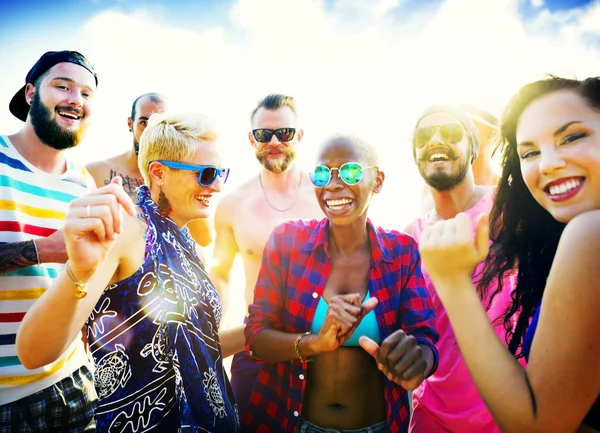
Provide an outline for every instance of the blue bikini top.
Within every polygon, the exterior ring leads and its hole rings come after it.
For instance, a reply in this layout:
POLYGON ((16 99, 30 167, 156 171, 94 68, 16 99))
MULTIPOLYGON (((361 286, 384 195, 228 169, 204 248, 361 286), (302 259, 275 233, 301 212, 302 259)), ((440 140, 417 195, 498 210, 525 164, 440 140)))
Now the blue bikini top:
MULTIPOLYGON (((348 340, 341 345, 344 346, 359 346, 358 339, 362 336, 368 337, 379 344, 381 339, 374 309, 365 316, 348 340)), ((311 332, 315 334, 319 333, 322 326, 323 326, 328 308, 327 302, 321 297, 315 312, 311 326, 311 332)), ((370 298, 370 293, 368 291, 363 303, 370 298)))

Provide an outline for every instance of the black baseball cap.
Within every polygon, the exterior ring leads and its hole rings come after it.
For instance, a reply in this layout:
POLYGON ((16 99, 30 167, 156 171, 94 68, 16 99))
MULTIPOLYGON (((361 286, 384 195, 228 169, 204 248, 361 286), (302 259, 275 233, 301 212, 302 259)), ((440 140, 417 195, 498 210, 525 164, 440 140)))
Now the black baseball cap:
POLYGON ((67 62, 76 64, 81 66, 88 70, 95 78, 96 85, 98 85, 98 80, 96 72, 90 63, 81 53, 74 51, 49 51, 42 55, 28 73, 25 80, 25 84, 14 96, 11 100, 9 106, 9 110, 14 116, 23 121, 26 121, 30 106, 25 98, 25 89, 27 84, 35 82, 41 75, 54 66, 59 63, 67 62))

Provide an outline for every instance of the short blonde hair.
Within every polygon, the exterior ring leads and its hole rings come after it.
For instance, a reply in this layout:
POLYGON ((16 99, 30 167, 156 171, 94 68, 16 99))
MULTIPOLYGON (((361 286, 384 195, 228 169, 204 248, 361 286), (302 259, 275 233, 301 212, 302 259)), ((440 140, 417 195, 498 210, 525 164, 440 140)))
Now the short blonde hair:
POLYGON ((165 160, 183 162, 194 152, 199 140, 209 142, 217 140, 218 134, 212 121, 205 115, 194 113, 165 113, 154 113, 148 120, 148 124, 141 137, 138 158, 138 165, 146 185, 150 188, 152 184, 149 172, 149 164, 156 160, 165 160))

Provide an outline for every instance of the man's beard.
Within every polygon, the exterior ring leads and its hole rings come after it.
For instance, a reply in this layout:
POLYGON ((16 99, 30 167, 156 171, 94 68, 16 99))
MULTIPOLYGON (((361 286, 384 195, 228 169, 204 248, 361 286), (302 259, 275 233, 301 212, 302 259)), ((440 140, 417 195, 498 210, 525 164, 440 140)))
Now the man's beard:
POLYGON ((256 158, 266 169, 274 173, 280 173, 285 172, 291 163, 295 158, 296 154, 295 150, 286 146, 278 146, 277 151, 283 154, 283 158, 275 159, 269 159, 268 156, 274 149, 270 146, 266 146, 261 150, 256 151, 256 158))
POLYGON ((140 156, 139 155, 139 144, 134 135, 133 142, 134 148, 136 155, 140 156))
MULTIPOLYGON (((79 129, 75 131, 71 131, 61 128, 51 116, 51 110, 42 103, 38 93, 36 92, 33 97, 32 103, 30 109, 31 122, 35 132, 41 142, 52 148, 59 150, 65 150, 77 146, 82 140, 88 126, 81 125, 79 129)), ((65 109, 72 110, 72 107, 61 107, 65 109)), ((57 110, 61 108, 57 106, 57 110)))
POLYGON ((461 158, 459 167, 457 172, 453 174, 449 174, 441 172, 435 173, 432 175, 427 174, 422 164, 418 164, 419 173, 426 183, 429 186, 438 191, 449 191, 461 183, 465 177, 469 168, 470 156, 467 158, 461 158))

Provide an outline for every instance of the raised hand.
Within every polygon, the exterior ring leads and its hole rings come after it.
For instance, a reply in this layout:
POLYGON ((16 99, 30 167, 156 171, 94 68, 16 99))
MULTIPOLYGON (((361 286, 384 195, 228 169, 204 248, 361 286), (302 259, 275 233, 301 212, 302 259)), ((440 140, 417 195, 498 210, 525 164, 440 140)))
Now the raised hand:
POLYGON ((427 369, 427 363, 423 355, 423 350, 418 345, 416 339, 412 336, 407 335, 404 331, 398 330, 383 340, 380 346, 370 338, 363 336, 359 338, 359 343, 364 350, 375 358, 379 369, 388 379, 408 390, 413 390, 421 384, 425 377, 425 373, 427 369))
POLYGON ((131 198, 123 191, 120 177, 114 177, 109 184, 85 196, 76 199, 71 202, 65 218, 64 235, 66 247, 69 258, 71 270, 80 281, 87 281, 95 271, 99 263, 105 259, 122 229, 122 220, 121 209, 125 210, 130 216, 135 216, 135 208, 131 198))
POLYGON ((340 347, 352 334, 366 314, 374 309, 379 301, 375 298, 371 298, 360 306, 360 294, 355 294, 335 295, 330 298, 326 317, 322 327, 315 341, 316 352, 330 352, 340 347))
POLYGON ((423 232, 419 241, 419 249, 422 260, 422 264, 436 286, 443 282, 451 282, 467 278, 470 280, 472 272, 477 265, 486 258, 489 250, 489 239, 488 214, 481 215, 477 221, 476 233, 473 234, 471 218, 466 213, 460 213, 453 219, 439 222, 427 228, 423 232))

